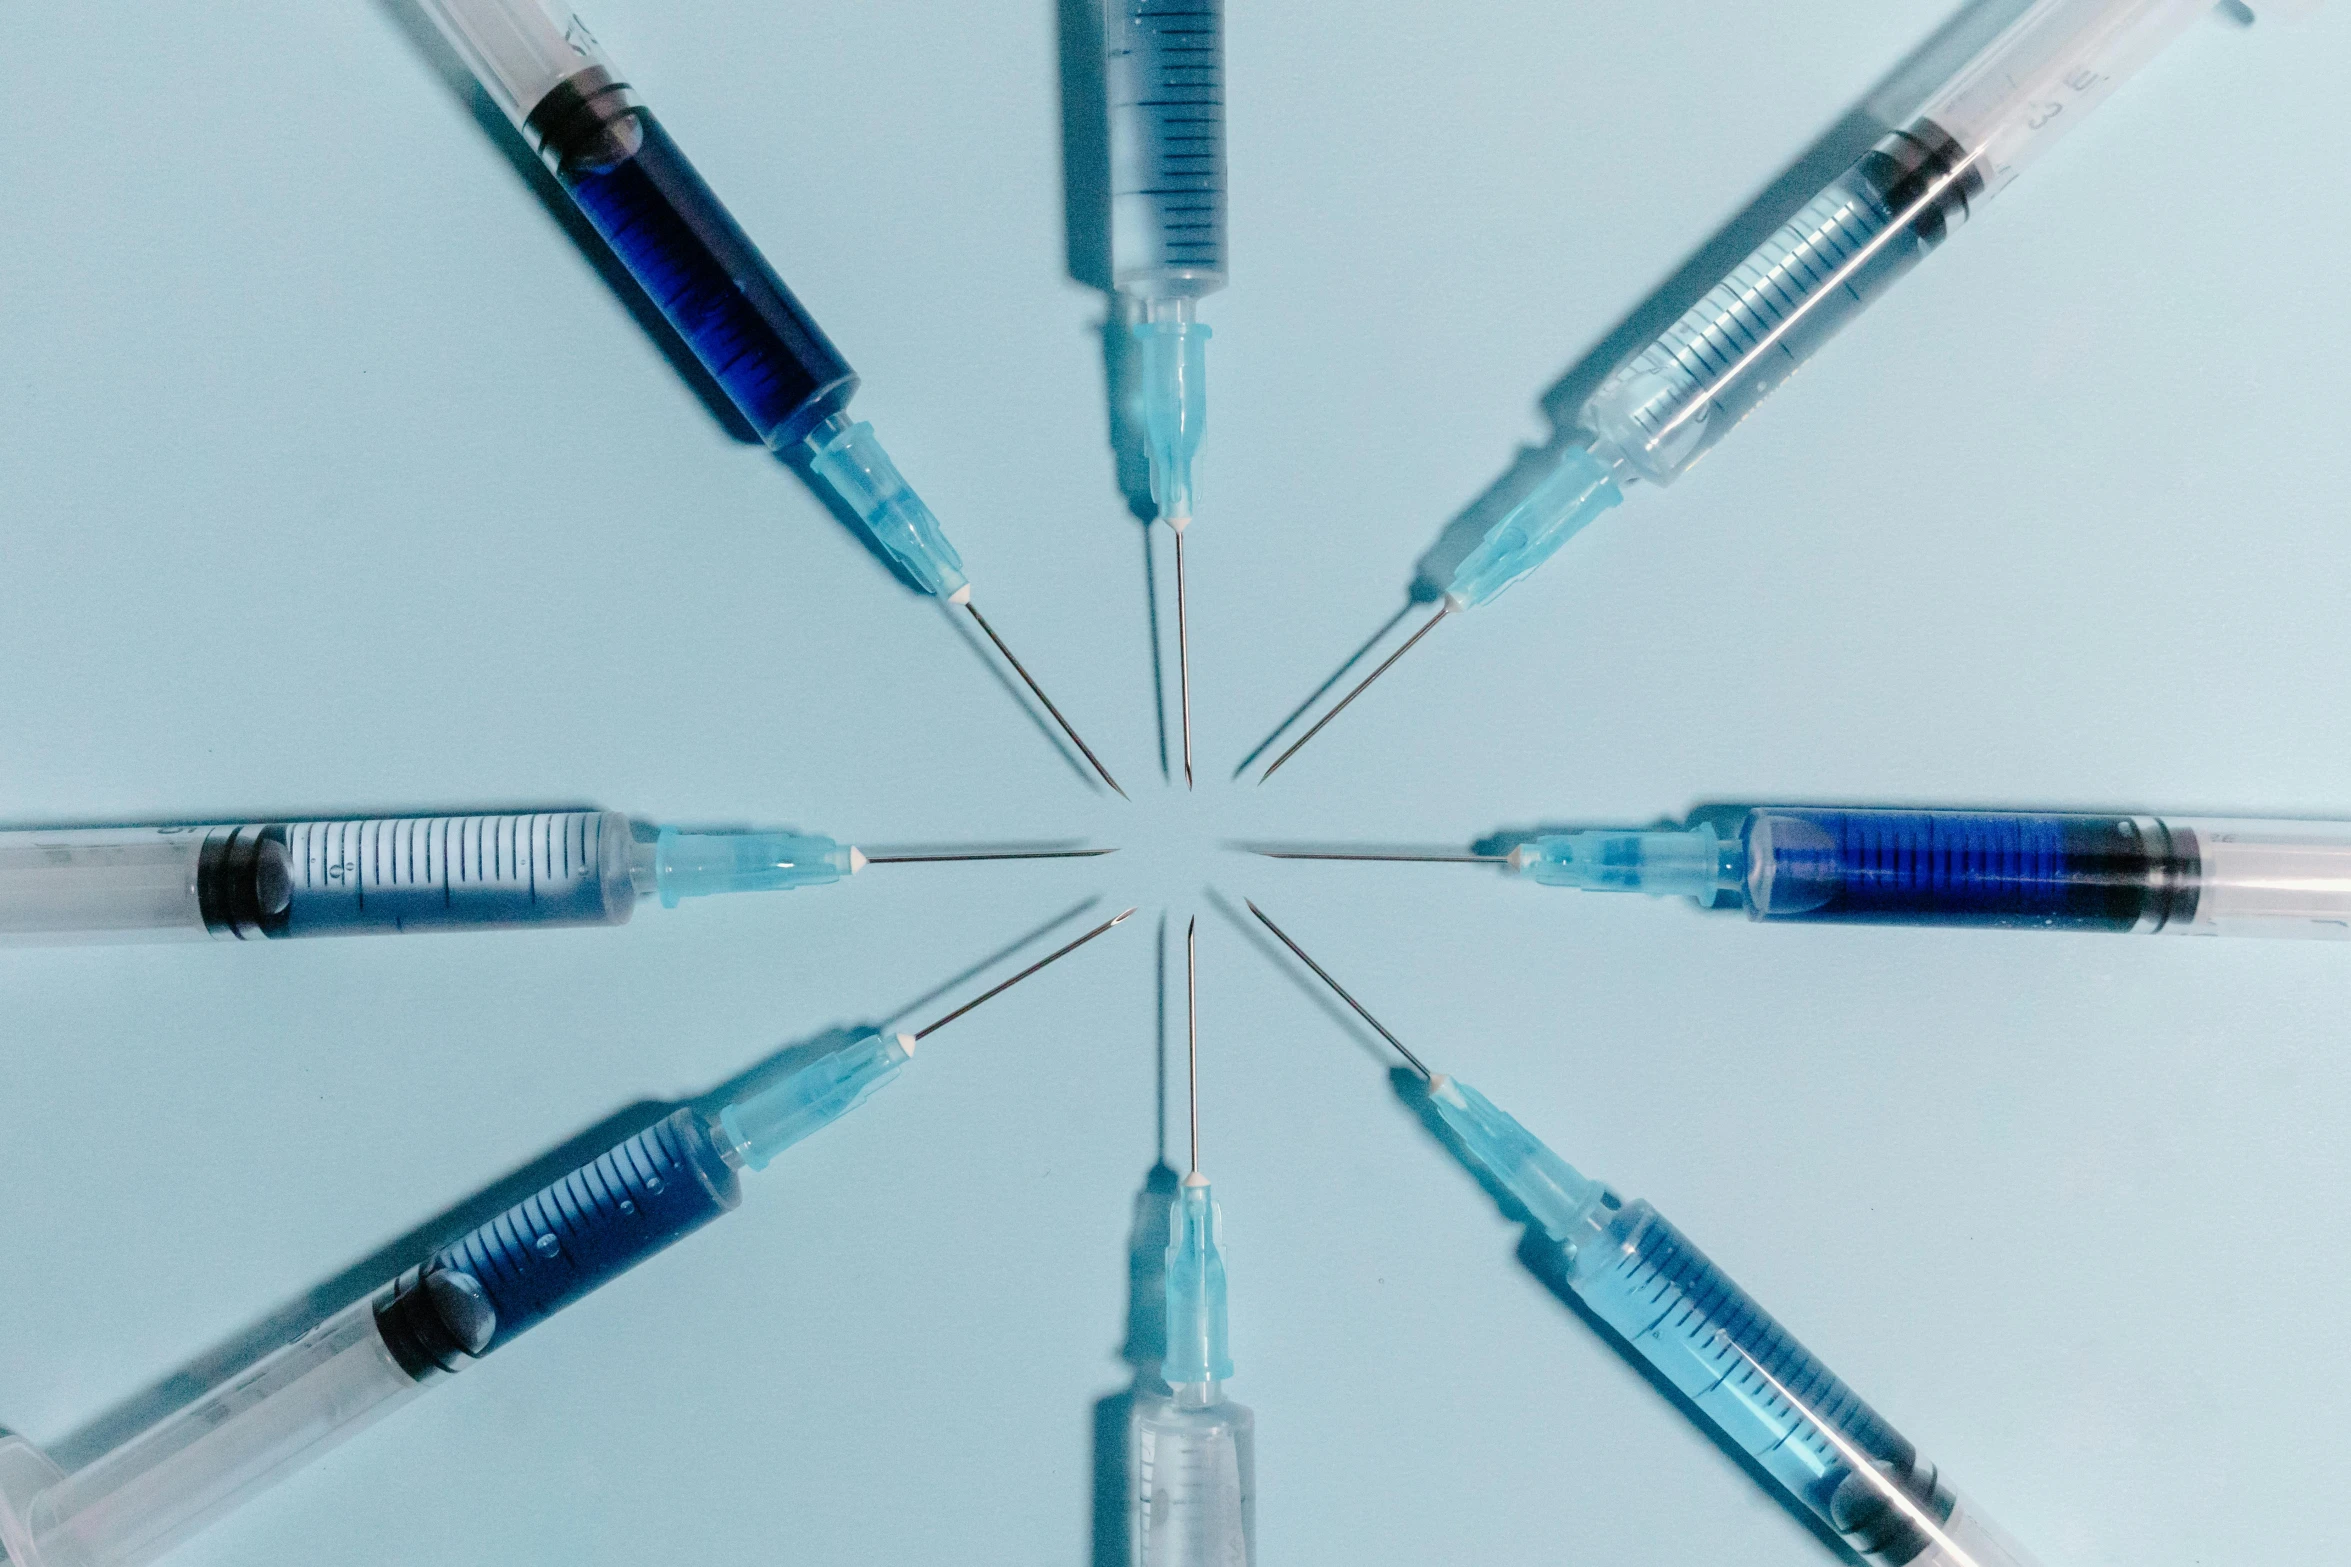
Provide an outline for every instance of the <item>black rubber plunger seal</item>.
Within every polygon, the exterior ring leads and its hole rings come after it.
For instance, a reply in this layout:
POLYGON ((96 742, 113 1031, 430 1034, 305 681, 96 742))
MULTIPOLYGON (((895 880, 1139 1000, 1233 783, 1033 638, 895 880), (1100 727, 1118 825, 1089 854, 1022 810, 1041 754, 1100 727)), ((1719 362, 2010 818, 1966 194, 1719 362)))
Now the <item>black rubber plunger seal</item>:
POLYGON ((378 1332, 397 1363, 414 1379, 423 1381, 438 1373, 456 1373, 484 1352, 496 1330, 496 1313, 478 1279, 454 1269, 419 1267, 404 1273, 375 1313, 378 1332))
POLYGON ((642 112, 626 82, 618 80, 603 66, 591 66, 555 85, 530 112, 524 123, 524 133, 552 171, 597 172, 616 166, 635 153, 643 138, 635 120, 642 112))
POLYGON ((1981 169, 1957 140, 1932 120, 1921 117, 1906 128, 1887 134, 1859 161, 1858 168, 1896 218, 1903 219, 1914 234, 1928 246, 1939 245, 1951 229, 1968 219, 1971 200, 1985 189, 1981 169))
POLYGON ((284 826, 219 828, 207 834, 199 852, 196 883, 200 914, 209 933, 249 940, 288 935, 291 901, 291 875, 284 826))

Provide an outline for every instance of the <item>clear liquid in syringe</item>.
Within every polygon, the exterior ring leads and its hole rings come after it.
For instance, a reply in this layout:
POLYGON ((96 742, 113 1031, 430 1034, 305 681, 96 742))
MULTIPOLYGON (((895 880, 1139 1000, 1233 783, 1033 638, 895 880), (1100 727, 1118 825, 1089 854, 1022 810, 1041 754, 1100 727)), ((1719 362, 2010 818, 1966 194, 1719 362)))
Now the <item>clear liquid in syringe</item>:
POLYGON ((1145 297, 1197 297, 1222 286, 1226 275, 1222 0, 1108 0, 1107 88, 1110 114, 1113 274, 1118 289, 1145 297))

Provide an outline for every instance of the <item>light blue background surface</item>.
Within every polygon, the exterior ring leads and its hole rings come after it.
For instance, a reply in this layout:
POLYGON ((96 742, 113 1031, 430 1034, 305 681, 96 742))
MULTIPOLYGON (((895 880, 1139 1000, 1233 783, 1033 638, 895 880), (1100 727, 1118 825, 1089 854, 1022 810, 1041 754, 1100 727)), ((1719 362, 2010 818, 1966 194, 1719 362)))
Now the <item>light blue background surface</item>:
POLYGON ((1465 870, 1273 865, 1223 848, 1238 837, 1446 843, 1542 821, 1640 822, 1716 800, 1907 801, 2351 816, 2340 386, 2347 11, 2294 30, 2198 28, 1667 495, 1645 494, 1496 606, 1444 631, 1264 791, 1226 771, 1396 606, 1412 561, 1546 429, 1538 402, 1947 16, 1945 0, 1235 6, 1229 25, 1235 284, 1210 303, 1212 411, 1192 583, 1201 789, 1157 777, 1142 547, 1112 483, 1094 294, 1067 275, 1055 8, 940 1, 594 6, 603 41, 867 379, 859 404, 945 519, 998 623, 1137 797, 1091 797, 934 609, 912 598, 772 460, 727 438, 392 15, 372 4, 38 6, 0 2, 0 97, 11 111, 0 266, 0 815, 13 822, 198 820, 593 803, 660 820, 801 825, 870 844, 1085 835, 1128 852, 1086 865, 878 871, 832 891, 698 904, 608 932, 0 953, 0 1421, 70 1455, 108 1412, 628 1101, 696 1093, 777 1046, 891 1012, 1089 894, 1144 917, 938 1039, 893 1091, 748 1183, 742 1210, 212 1528, 180 1563, 1086 1561, 1092 1401, 1118 1389, 1133 1193, 1155 1155, 1155 924, 1201 912, 1204 1163, 1228 1209, 1238 1396, 1259 1411, 1261 1558, 1274 1564, 1813 1562, 1816 1540, 1511 1261, 1514 1233, 1391 1096, 1379 1058, 1205 900, 1252 894, 1418 1049, 1475 1082, 1583 1166, 1653 1200, 2053 1567, 2322 1560, 2339 1542, 2351 955, 2335 945, 1756 927, 1674 906, 1541 891, 1465 870))

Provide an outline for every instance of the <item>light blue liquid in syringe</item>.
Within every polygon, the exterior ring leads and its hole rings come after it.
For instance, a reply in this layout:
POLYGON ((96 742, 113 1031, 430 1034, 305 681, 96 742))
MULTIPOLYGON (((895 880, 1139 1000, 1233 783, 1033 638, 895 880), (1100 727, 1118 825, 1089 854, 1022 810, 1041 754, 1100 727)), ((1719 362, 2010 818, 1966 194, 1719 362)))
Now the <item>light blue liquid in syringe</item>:
POLYGON ((1252 902, 1251 913, 1387 1041, 1426 1081, 1426 1106, 1442 1124, 1451 1152, 1510 1198, 1516 1217, 1532 1223, 1530 1262, 1547 1281, 1572 1292, 1720 1432, 1872 1567, 2033 1567, 2033 1559, 1945 1484, 1935 1466, 1645 1201, 1629 1202, 1602 1182, 1584 1176, 1476 1090, 1427 1066, 1252 902))
POLYGON ((1196 302, 1227 282, 1222 0, 1104 0, 1111 181, 1111 274, 1141 354, 1140 383, 1153 496, 1160 517, 1180 533, 1193 515, 1192 466, 1205 421, 1204 352, 1210 329, 1196 322, 1196 302))
POLYGON ((1935 1466, 1646 1201, 1628 1202, 1603 1183, 1583 1176, 1473 1088, 1440 1073, 1427 1081, 1429 1104, 1457 1141, 1457 1151, 1505 1188, 1557 1249, 1560 1280, 1730 1439, 1866 1561, 1881 1567, 2031 1567, 2031 1559, 1948 1488, 1935 1466))

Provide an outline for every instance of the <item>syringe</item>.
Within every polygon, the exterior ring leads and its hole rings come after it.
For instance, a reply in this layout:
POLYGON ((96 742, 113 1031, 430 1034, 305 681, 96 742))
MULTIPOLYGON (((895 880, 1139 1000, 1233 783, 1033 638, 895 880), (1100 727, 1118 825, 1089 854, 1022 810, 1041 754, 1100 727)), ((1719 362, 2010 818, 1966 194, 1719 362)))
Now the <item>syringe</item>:
POLYGON ((1681 829, 1589 830, 1535 836, 1502 853, 1442 854, 1281 849, 1257 852, 1284 859, 1492 864, 1504 866, 1546 886, 1694 897, 1701 905, 1740 904, 1754 920, 1989 926, 2144 933, 2351 938, 2351 822, 1772 806, 1750 809, 1727 837, 1707 820, 1681 829))
POLYGON ((902 1071, 920 1040, 1124 921, 1130 908, 912 1034, 864 1032, 777 1080, 758 1082, 711 1113, 687 1106, 625 1140, 423 1260, 390 1283, 69 1475, 19 1435, 0 1436, 0 1546, 12 1567, 132 1567, 161 1555, 209 1522, 449 1374, 461 1371, 542 1320, 739 1205, 741 1169, 758 1170, 795 1143, 858 1106, 902 1071))
POLYGON ((1637 483, 1672 484, 1818 349, 2160 50, 2212 10, 2211 0, 2034 0, 1927 95, 1920 112, 1823 189, 1672 326, 1608 376, 1546 459, 1550 471, 1490 529, 1454 572, 1432 616, 1266 769, 1259 782, 1274 774, 1447 616, 1488 602, 1545 561, 1637 483))
POLYGON ((1139 384, 1152 497, 1175 539, 1182 751, 1188 788, 1192 783, 1185 534, 1193 516, 1193 465, 1205 423, 1205 346, 1211 330, 1196 320, 1197 303, 1227 281, 1222 25, 1223 0, 1105 0, 1105 79, 1110 145, 1112 277, 1130 333, 1140 349, 1139 384))
POLYGON ((767 446, 808 469, 922 590, 964 609, 1107 785, 1124 795, 1099 760, 975 606, 961 560, 926 503, 906 482, 868 423, 852 421, 847 411, 859 378, 656 120, 611 66, 584 25, 558 0, 422 0, 427 13, 553 174, 559 184, 767 446))
POLYGON ((1645 1201, 1628 1202, 1600 1181, 1586 1178, 1469 1085, 1430 1069, 1252 903, 1254 916, 1421 1074, 1429 1107, 1444 1125, 1454 1154, 1503 1189, 1555 1251, 1545 1267, 1729 1440, 1872 1567, 2033 1567, 2033 1559, 1947 1484, 1931 1463, 1645 1201))
POLYGON ((1130 1532, 1135 1567, 1254 1567, 1254 1412, 1225 1398, 1222 1385, 1234 1372, 1229 1350, 1227 1283, 1222 1251, 1222 1212, 1199 1165, 1196 919, 1186 932, 1187 1055, 1190 1116, 1190 1165, 1172 1205, 1166 1267, 1167 1352, 1162 1366, 1166 1390, 1137 1388, 1128 1427, 1130 1532))
POLYGON ((195 938, 248 939, 444 930, 622 924, 644 898, 672 907, 688 897, 828 885, 877 864, 1093 857, 1114 851, 1072 848, 869 854, 824 836, 758 831, 694 832, 633 822, 622 813, 580 810, 484 815, 0 831, 0 945, 195 938))

